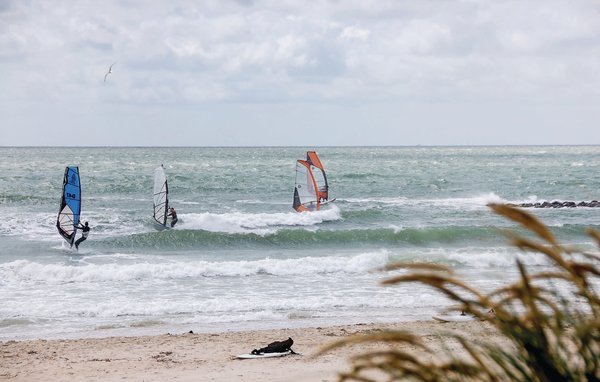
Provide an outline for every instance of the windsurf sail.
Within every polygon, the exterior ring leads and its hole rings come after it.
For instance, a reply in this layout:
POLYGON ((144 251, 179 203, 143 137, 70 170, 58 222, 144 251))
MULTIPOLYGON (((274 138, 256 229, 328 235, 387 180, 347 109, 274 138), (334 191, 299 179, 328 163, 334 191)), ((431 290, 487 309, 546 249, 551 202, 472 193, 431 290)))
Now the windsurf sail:
POLYGON ((71 166, 65 168, 61 201, 60 208, 56 224, 59 234, 71 245, 73 244, 77 230, 76 225, 78 225, 80 220, 81 204, 81 192, 79 170, 77 166, 71 166))
POLYGON ((319 157, 315 151, 307 151, 307 158, 306 162, 310 165, 310 170, 312 171, 317 187, 317 195, 319 202, 328 200, 328 184, 326 174, 323 166, 321 162, 319 157))
POLYGON ((168 186, 164 167, 161 163, 161 166, 157 167, 154 171, 154 191, 153 195, 154 207, 154 220, 161 225, 166 226, 168 210, 168 186))
POLYGON ((310 150, 307 154, 307 160, 297 160, 296 165, 296 177, 294 195, 293 208, 298 212, 319 210, 322 201, 328 200, 328 184, 324 168, 316 152, 310 150))

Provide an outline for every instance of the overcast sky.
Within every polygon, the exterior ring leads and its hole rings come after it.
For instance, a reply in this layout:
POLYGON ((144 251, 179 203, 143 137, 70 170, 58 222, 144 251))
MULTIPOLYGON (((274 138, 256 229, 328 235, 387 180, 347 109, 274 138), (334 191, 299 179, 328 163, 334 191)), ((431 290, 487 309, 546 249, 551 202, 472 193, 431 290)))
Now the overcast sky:
POLYGON ((600 2, 596 0, 490 1, 410 0, 333 0, 311 1, 267 0, 209 1, 175 0, 72 0, 0 0, 0 145, 271 146, 384 145, 600 144, 600 2), (113 70, 104 83, 105 74, 114 62, 113 70))

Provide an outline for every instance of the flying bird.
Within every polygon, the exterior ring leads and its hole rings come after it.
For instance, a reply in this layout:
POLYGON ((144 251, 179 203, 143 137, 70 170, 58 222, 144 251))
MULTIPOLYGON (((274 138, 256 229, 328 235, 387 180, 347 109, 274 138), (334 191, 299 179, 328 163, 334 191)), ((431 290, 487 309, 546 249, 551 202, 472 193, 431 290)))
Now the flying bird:
POLYGON ((111 64, 108 71, 105 75, 104 78, 104 82, 106 82, 107 76, 112 73, 112 68, 115 63, 114 63, 112 64, 111 64))

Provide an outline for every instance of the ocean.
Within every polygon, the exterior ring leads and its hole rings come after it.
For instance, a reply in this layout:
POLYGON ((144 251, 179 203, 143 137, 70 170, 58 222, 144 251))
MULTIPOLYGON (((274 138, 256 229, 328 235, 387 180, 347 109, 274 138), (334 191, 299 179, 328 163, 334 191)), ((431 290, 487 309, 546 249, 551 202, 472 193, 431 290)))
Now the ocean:
MULTIPOLYGON (((600 146, 541 146, 535 147, 315 147, 197 148, 0 148, 0 340, 43 338, 71 338, 260 329, 428 319, 450 304, 444 297, 422 285, 381 286, 381 281, 392 274, 381 269, 392 261, 440 263, 453 267, 459 276, 487 292, 516 279, 515 259, 520 258, 533 270, 544 270, 551 265, 540 255, 523 253, 508 245, 505 230, 519 228, 492 213, 486 205, 490 202, 589 201, 600 198, 600 146), (333 202, 319 212, 297 213, 292 208, 295 161, 314 148, 318 152, 327 172, 333 202), (55 227, 60 201, 63 173, 67 165, 79 165, 82 191, 82 221, 89 221, 92 231, 77 253, 65 246, 55 227), (180 221, 174 230, 155 231, 152 218, 153 169, 162 163, 166 168, 172 205, 177 209, 180 221)), ((553 230, 561 241, 588 250, 596 249, 584 230, 588 227, 600 229, 600 208, 530 209, 553 230)))

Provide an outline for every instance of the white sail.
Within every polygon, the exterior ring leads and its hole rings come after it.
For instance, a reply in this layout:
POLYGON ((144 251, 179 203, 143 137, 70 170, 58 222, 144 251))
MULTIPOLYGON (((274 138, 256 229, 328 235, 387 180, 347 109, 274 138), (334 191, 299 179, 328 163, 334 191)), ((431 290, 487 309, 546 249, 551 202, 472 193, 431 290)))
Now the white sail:
POLYGON ((165 172, 163 164, 155 169, 154 174, 154 192, 153 196, 154 206, 154 219, 161 225, 166 226, 167 217, 168 209, 168 186, 165 172))
POLYGON ((296 164, 296 175, 293 207, 298 211, 318 210, 318 201, 316 188, 317 186, 308 162, 299 159, 296 164))
POLYGON ((311 165, 310 169, 313 174, 315 181, 315 182, 320 193, 325 193, 325 195, 328 191, 328 187, 326 178, 323 170, 315 166, 311 165))

